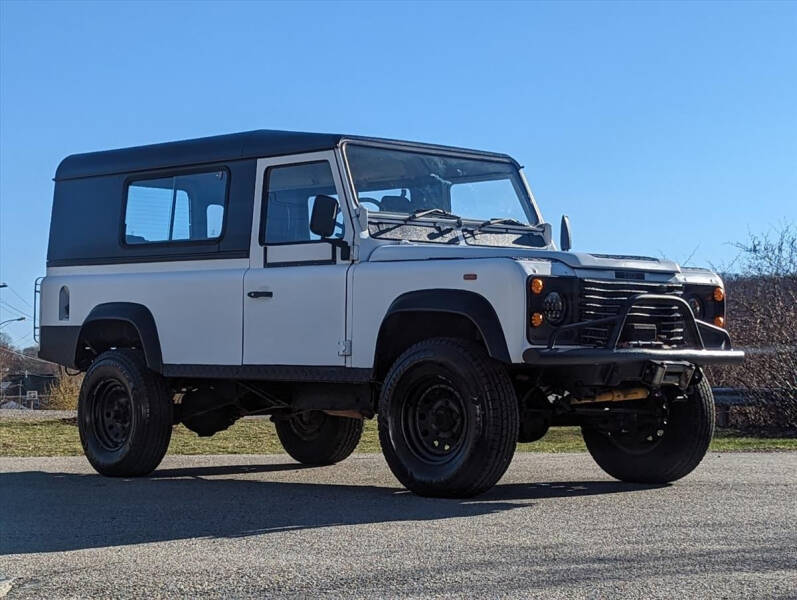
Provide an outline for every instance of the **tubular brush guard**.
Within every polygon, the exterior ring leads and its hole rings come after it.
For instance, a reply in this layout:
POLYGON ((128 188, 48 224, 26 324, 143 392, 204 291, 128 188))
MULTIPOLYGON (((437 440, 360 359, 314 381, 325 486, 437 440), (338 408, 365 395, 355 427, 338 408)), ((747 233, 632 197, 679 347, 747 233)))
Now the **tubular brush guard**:
POLYGON ((744 358, 744 352, 731 349, 731 340, 729 334, 723 329, 695 319, 693 312, 685 300, 677 296, 658 294, 639 294, 630 298, 615 316, 564 325, 551 334, 545 349, 530 348, 524 351, 523 358, 525 363, 544 366, 559 365, 599 364, 652 360, 677 361, 687 361, 695 364, 730 363, 741 362, 744 358), (669 349, 647 348, 617 348, 632 307, 642 302, 664 305, 675 305, 683 317, 689 336, 690 347, 669 349), (605 346, 601 348, 556 348, 557 339, 563 332, 574 331, 587 327, 614 323, 614 327, 605 346), (716 346, 706 349, 701 330, 720 340, 716 346))

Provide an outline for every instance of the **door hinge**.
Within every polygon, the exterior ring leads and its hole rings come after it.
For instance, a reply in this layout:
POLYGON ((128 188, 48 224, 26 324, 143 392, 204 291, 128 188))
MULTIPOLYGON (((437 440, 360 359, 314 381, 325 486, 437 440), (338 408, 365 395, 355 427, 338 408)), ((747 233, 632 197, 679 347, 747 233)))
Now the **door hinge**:
POLYGON ((342 340, 338 342, 338 356, 351 356, 352 352, 352 340, 342 340))

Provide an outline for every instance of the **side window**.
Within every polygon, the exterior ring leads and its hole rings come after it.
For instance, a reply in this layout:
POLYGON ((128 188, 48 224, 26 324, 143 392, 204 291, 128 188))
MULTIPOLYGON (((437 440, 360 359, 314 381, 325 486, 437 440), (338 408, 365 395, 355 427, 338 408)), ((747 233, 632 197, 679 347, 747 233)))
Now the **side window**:
POLYGON ((215 204, 209 204, 206 210, 207 232, 207 237, 210 239, 217 238, 220 236, 223 223, 224 207, 223 205, 215 204))
POLYGON ((227 194, 228 173, 222 169, 212 172, 188 174, 163 178, 133 181, 128 185, 125 215, 125 242, 130 245, 162 242, 177 242, 211 240, 218 239, 221 234, 227 194))
MULTIPOLYGON (((326 161, 273 167, 267 169, 263 212, 265 225, 262 230, 262 241, 267 244, 294 243, 314 241, 321 238, 310 231, 310 218, 316 196, 323 195, 338 199, 337 193, 330 164, 326 161)), ((338 224, 332 237, 337 238, 343 237, 343 219, 339 214, 338 224)))

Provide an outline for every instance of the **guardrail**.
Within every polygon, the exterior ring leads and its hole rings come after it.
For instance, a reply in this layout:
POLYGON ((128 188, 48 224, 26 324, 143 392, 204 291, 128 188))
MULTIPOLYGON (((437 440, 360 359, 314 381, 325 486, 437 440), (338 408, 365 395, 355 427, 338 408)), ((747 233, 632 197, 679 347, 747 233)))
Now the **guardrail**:
POLYGON ((753 404, 750 398, 745 396, 744 390, 736 388, 722 387, 716 387, 712 388, 715 406, 719 407, 742 406, 753 404))
POLYGON ((720 387, 712 388, 716 412, 716 425, 719 427, 727 427, 729 420, 729 416, 730 408, 734 406, 743 406, 751 404, 750 398, 746 397, 742 390, 736 388, 720 387))
POLYGON ((783 390, 775 388, 763 388, 748 390, 738 388, 720 387, 712 388, 716 412, 716 423, 718 427, 726 427, 728 424, 730 408, 740 406, 764 406, 777 404, 780 399, 792 397, 793 391, 783 390))

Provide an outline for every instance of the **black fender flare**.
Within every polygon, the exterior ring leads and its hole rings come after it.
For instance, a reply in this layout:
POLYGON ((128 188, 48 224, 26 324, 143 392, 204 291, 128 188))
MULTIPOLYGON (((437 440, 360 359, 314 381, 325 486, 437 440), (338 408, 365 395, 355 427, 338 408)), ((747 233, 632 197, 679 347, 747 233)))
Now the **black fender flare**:
POLYGON ((404 312, 435 312, 452 313, 466 317, 476 326, 486 346, 488 353, 492 358, 507 363, 512 363, 502 326, 495 310, 487 298, 475 292, 455 289, 427 289, 408 292, 397 297, 391 304, 384 315, 377 340, 379 340, 385 323, 392 315, 404 312))
POLYGON ((126 302, 111 302, 98 305, 94 307, 84 321, 81 328, 81 336, 86 327, 93 322, 102 321, 121 321, 129 324, 137 331, 148 368, 161 373, 163 369, 162 353, 157 328, 153 315, 147 307, 141 304, 126 302))

